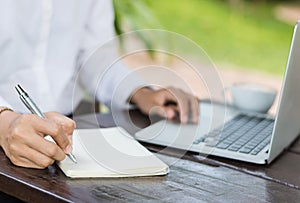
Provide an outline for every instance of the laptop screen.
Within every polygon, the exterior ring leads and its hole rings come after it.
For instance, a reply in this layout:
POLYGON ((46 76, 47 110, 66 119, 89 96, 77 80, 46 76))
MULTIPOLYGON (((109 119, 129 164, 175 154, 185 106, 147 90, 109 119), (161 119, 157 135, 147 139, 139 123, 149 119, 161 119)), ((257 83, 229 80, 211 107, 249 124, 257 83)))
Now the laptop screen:
POLYGON ((269 154, 268 163, 272 161, 286 148, 293 142, 300 132, 300 68, 300 21, 298 21, 295 27, 294 33, 292 41, 284 79, 280 96, 279 101, 278 109, 275 121, 274 131, 273 132, 269 154))

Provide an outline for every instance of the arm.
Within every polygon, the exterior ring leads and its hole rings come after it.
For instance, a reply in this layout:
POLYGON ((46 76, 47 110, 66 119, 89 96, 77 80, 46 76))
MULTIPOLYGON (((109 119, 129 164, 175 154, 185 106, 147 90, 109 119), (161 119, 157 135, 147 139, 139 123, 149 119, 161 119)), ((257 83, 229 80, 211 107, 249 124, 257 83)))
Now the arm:
POLYGON ((3 149, 5 153, 12 162, 14 164, 20 166, 34 168, 44 168, 50 165, 57 160, 59 161, 65 159, 65 153, 70 153, 72 149, 71 144, 71 136, 75 126, 74 121, 65 117, 60 114, 52 112, 46 113, 46 120, 32 114, 21 114, 11 111, 3 111, 0 115, 0 145, 3 149), (57 144, 46 140, 44 137, 46 134, 51 135, 57 144))
POLYGON ((186 93, 181 90, 175 88, 163 89, 156 91, 152 91, 149 89, 140 87, 146 86, 145 82, 139 78, 137 74, 125 67, 120 61, 115 64, 115 60, 119 59, 114 42, 110 40, 114 37, 113 19, 114 19, 112 3, 106 0, 107 1, 97 1, 93 7, 86 28, 86 35, 84 46, 84 52, 87 52, 97 45, 100 47, 89 59, 80 71, 81 81, 91 94, 96 96, 97 99, 111 108, 116 107, 116 108, 125 107, 129 100, 134 103, 146 114, 153 113, 157 113, 168 118, 174 118, 178 112, 179 113, 181 122, 186 123, 191 112, 193 122, 198 122, 199 109, 198 100, 197 98, 186 93), (169 102, 172 102, 176 105, 165 105, 169 102), (133 95, 131 99, 129 99, 130 95, 133 95))
POLYGON ((89 93, 102 103, 108 106, 109 108, 118 107, 124 108, 128 103, 128 96, 136 89, 145 85, 145 82, 124 65, 121 61, 116 62, 119 57, 116 47, 115 41, 116 42, 113 24, 114 19, 113 6, 111 0, 96 0, 90 10, 85 29, 85 33, 80 56, 81 60, 77 62, 82 65, 79 75, 81 84, 87 89, 89 93), (130 84, 126 81, 129 76, 130 78, 130 84))

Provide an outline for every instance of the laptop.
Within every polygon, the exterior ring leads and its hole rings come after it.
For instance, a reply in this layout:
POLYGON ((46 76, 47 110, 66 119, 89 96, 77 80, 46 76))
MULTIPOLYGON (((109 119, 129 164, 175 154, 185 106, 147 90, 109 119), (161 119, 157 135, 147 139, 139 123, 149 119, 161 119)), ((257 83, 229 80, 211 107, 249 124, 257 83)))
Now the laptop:
POLYGON ((260 114, 252 112, 241 112, 234 108, 217 103, 201 102, 200 107, 201 114, 199 118, 199 125, 187 124, 184 125, 170 121, 163 120, 153 124, 139 131, 135 134, 135 138, 140 141, 153 144, 195 152, 202 154, 223 157, 258 164, 270 164, 285 149, 297 138, 300 132, 300 49, 300 21, 298 21, 295 27, 285 74, 277 111, 276 116, 271 116, 267 114, 260 114))

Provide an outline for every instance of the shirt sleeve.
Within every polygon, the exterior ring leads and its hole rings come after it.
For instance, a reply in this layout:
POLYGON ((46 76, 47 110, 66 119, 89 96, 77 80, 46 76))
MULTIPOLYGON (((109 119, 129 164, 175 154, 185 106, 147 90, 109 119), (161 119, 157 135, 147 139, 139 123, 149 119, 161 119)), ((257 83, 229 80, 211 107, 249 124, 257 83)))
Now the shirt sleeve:
POLYGON ((0 96, 0 106, 9 107, 7 108, 12 108, 12 106, 5 100, 0 96))
POLYGON ((102 103, 106 104, 110 109, 114 106, 119 108, 128 107, 128 100, 133 91, 147 84, 132 70, 126 67, 121 61, 117 51, 115 42, 117 41, 114 31, 114 16, 113 5, 110 0, 98 0, 92 5, 90 15, 87 20, 84 37, 82 53, 81 54, 81 66, 79 73, 80 82, 89 93, 102 103))

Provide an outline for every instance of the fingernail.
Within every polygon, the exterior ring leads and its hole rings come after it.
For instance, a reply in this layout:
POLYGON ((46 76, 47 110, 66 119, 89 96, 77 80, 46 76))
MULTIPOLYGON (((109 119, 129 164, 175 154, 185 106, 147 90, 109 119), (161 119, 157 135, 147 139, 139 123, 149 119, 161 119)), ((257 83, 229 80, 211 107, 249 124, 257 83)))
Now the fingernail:
POLYGON ((68 135, 67 137, 70 143, 72 143, 73 142, 72 135, 68 135))
POLYGON ((199 119, 198 115, 194 115, 193 117, 193 121, 194 123, 198 123, 198 117, 199 119))
POLYGON ((67 152, 65 153, 71 153, 73 149, 72 145, 69 145, 67 146, 65 151, 67 152))
POLYGON ((198 122, 198 117, 195 117, 194 119, 194 123, 197 124, 198 122))
POLYGON ((166 112, 166 114, 167 118, 171 118, 172 116, 172 112, 173 114, 172 110, 168 109, 166 112))

